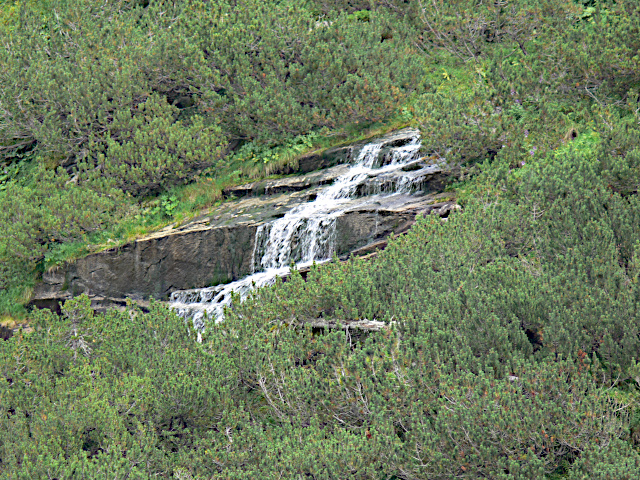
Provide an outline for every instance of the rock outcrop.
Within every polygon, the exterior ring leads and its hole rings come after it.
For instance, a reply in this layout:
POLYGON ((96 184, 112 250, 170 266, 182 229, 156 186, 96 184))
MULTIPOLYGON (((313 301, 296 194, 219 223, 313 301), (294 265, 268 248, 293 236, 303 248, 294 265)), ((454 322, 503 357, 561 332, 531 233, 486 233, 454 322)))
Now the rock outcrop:
MULTIPOLYGON (((95 306, 123 305, 126 297, 143 305, 151 298, 166 300, 173 291, 202 287, 236 280, 252 272, 256 231, 263 223, 281 217, 291 208, 314 199, 321 188, 343 174, 348 167, 344 165, 328 166, 332 163, 353 160, 358 145, 325 152, 325 156, 309 157, 300 162, 302 171, 314 167, 328 167, 323 170, 276 180, 267 180, 233 188, 227 192, 233 199, 182 226, 174 225, 131 243, 87 256, 65 266, 44 274, 42 282, 35 287, 32 305, 53 308, 60 301, 84 293, 93 298, 95 306)), ((370 202, 354 201, 352 205, 346 205, 336 224, 336 255, 344 257, 355 251, 367 253, 386 244, 384 239, 391 234, 404 232, 414 223, 417 215, 435 212, 444 217, 456 204, 442 192, 448 174, 439 167, 418 159, 407 169, 411 171, 409 178, 413 189, 421 192, 418 196, 410 193, 376 197, 370 202)), ((360 195, 383 192, 399 180, 392 175, 369 179, 360 195)), ((383 163, 385 158, 384 148, 401 145, 416 132, 402 131, 387 136, 380 157, 383 163)))

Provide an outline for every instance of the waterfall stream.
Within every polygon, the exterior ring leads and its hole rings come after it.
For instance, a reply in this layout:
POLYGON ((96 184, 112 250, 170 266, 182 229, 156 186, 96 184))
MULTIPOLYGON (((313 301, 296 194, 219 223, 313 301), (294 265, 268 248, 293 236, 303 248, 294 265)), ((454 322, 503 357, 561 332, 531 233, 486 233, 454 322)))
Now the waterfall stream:
POLYGON ((253 274, 235 282, 204 288, 176 291, 171 294, 171 307, 183 318, 192 320, 195 328, 201 332, 204 328, 208 318, 218 322, 223 319, 224 307, 230 305, 234 291, 241 298, 246 297, 252 289, 273 284, 278 276, 289 274, 291 264, 301 267, 330 260, 335 251, 336 221, 346 209, 373 203, 377 197, 411 192, 418 186, 421 176, 413 171, 406 172, 402 169, 419 157, 420 139, 417 132, 405 145, 383 149, 383 144, 374 142, 363 146, 347 172, 337 178, 332 184, 321 189, 314 200, 294 207, 282 217, 259 226, 256 233, 252 263, 253 274))

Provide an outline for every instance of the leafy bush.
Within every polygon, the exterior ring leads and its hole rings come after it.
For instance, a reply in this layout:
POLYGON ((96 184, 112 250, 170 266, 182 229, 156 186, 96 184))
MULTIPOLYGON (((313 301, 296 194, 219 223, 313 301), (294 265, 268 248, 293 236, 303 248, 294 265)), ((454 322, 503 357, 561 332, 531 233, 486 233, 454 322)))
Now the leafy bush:
POLYGON ((464 60, 474 60, 485 54, 492 44, 500 44, 506 47, 501 53, 507 57, 516 49, 527 55, 527 44, 546 30, 553 30, 557 23, 565 23, 567 16, 576 15, 579 10, 573 1, 541 1, 517 0, 512 2, 490 3, 479 4, 470 0, 457 0, 445 2, 438 0, 420 0, 417 4, 417 23, 423 27, 422 41, 425 48, 433 47, 442 49, 464 60))
MULTIPOLYGON (((345 126, 382 119, 402 106, 422 126, 432 152, 452 162, 474 162, 479 175, 465 186, 464 209, 446 220, 425 217, 376 257, 313 268, 305 281, 297 274, 232 306, 224 323, 208 327, 201 345, 184 322, 162 305, 96 314, 85 296, 66 303, 60 316, 44 311, 33 312, 32 332, 19 331, 0 345, 0 473, 18 478, 310 478, 401 479, 438 478, 637 478, 638 371, 640 292, 640 165, 637 99, 637 4, 626 0, 584 10, 568 3, 516 1, 507 3, 359 1, 259 2, 248 0, 216 2, 110 1, 103 3, 57 1, 54 11, 25 4, 20 20, 0 32, 0 148, 4 177, 0 177, 0 297, 23 295, 32 273, 61 242, 77 241, 120 220, 132 203, 128 195, 145 196, 188 181, 199 170, 228 164, 218 159, 229 138, 247 140, 234 159, 246 166, 277 164, 274 156, 301 148, 322 128, 339 133, 345 126), (356 334, 353 328, 314 327, 365 319, 385 321, 382 331, 356 334), (427 73, 428 91, 421 90, 426 56, 434 70, 427 73)), ((168 192, 158 197, 156 214, 172 217, 178 199, 168 192)))
POLYGON ((66 303, 61 316, 37 312, 32 334, 18 334, 0 345, 2 399, 0 469, 33 477, 49 470, 70 476, 90 475, 106 465, 123 475, 207 478, 294 478, 300 475, 321 478, 494 478, 529 479, 561 474, 574 478, 633 474, 638 453, 626 442, 637 422, 630 401, 636 398, 639 294, 640 210, 637 196, 611 188, 608 172, 633 172, 634 157, 618 155, 607 141, 569 144, 554 155, 528 158, 524 166, 512 168, 521 152, 506 149, 486 164, 463 211, 453 214, 446 222, 430 217, 421 219, 407 234, 392 241, 377 258, 313 267, 306 280, 296 273, 287 282, 256 291, 250 299, 229 309, 225 322, 209 326, 200 346, 182 320, 157 303, 145 314, 135 309, 94 314, 86 297, 66 303), (313 331, 307 323, 345 322, 367 318, 388 321, 389 328, 357 336, 353 329, 313 331))
POLYGON ((287 2, 268 4, 251 0, 244 0, 236 5, 223 5, 214 17, 217 28, 201 39, 212 74, 212 90, 204 102, 221 120, 231 135, 244 139, 257 139, 268 143, 281 136, 294 136, 310 132, 313 128, 326 127, 337 129, 346 124, 373 122, 381 119, 395 111, 406 96, 420 85, 420 57, 412 56, 413 48, 403 38, 401 31, 391 40, 385 42, 386 22, 382 12, 372 14, 369 22, 351 22, 348 16, 334 13, 320 21, 299 3, 287 2))
POLYGON ((202 117, 192 117, 188 125, 173 120, 177 115, 177 108, 167 104, 165 100, 153 95, 138 106, 133 114, 127 111, 117 112, 109 128, 110 132, 103 148, 97 150, 95 163, 91 161, 84 162, 81 167, 90 182, 104 178, 110 179, 118 189, 136 196, 159 192, 173 186, 187 182, 204 169, 214 166, 221 155, 223 140, 219 129, 214 126, 205 126, 202 117))
POLYGON ((35 143, 43 157, 53 157, 59 164, 70 165, 87 156, 89 143, 97 139, 104 141, 115 116, 136 107, 162 82, 171 90, 180 90, 180 85, 168 82, 175 79, 178 72, 188 74, 189 55, 184 51, 184 64, 171 64, 178 58, 161 54, 157 48, 168 48, 173 44, 157 39, 152 41, 155 30, 162 37, 161 29, 167 26, 146 22, 141 10, 128 8, 127 2, 121 1, 108 2, 104 5, 82 2, 61 2, 54 15, 44 17, 25 6, 19 29, 12 33, 0 31, 3 47, 0 62, 0 76, 3 86, 0 99, 3 109, 3 121, 0 128, 0 140, 14 142, 14 149, 25 143, 35 143))
POLYGON ((43 259, 50 245, 77 240, 89 233, 105 228, 126 209, 116 191, 109 195, 98 193, 90 189, 73 186, 73 180, 62 170, 54 171, 38 166, 32 174, 31 183, 23 184, 15 182, 8 183, 4 191, 0 192, 0 223, 3 227, 3 234, 0 238, 0 288, 7 288, 26 281, 33 271, 35 264, 43 259))
MULTIPOLYGON (((297 2, 284 2, 273 5, 252 1, 211 4, 195 0, 178 5, 158 0, 141 9, 123 0, 113 0, 101 7, 89 2, 61 2, 51 17, 25 5, 19 27, 15 32, 1 31, 0 77, 4 87, 0 95, 4 119, 0 127, 0 141, 7 144, 5 155, 25 145, 37 145, 39 152, 66 166, 91 156, 91 145, 109 148, 120 137, 130 139, 153 122, 153 116, 158 115, 157 121, 172 124, 176 116, 165 107, 158 111, 160 99, 153 97, 154 108, 147 105, 146 122, 134 121, 140 106, 155 94, 183 110, 190 109, 209 117, 206 126, 219 121, 232 136, 273 142, 279 135, 298 135, 323 126, 339 128, 346 124, 376 121, 396 110, 403 99, 420 83, 419 56, 409 62, 410 46, 398 35, 391 41, 383 41, 387 28, 382 14, 372 15, 371 21, 353 23, 344 15, 332 13, 332 18, 318 22, 307 8, 297 2), (16 52, 30 52, 28 57, 16 52)), ((225 142, 214 135, 210 144, 225 142)))
POLYGON ((628 443, 621 441, 616 441, 603 445, 594 444, 587 448, 580 459, 576 463, 569 476, 570 480, 585 479, 603 480, 612 478, 623 480, 637 478, 640 473, 640 459, 637 451, 631 448, 628 443))

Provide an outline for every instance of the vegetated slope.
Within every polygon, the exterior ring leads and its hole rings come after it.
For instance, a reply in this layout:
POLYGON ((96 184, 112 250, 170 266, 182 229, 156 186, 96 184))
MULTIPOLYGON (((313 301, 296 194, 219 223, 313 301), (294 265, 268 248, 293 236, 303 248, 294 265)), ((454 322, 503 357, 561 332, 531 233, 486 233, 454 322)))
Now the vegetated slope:
POLYGON ((246 172, 270 172, 275 154, 312 148, 309 137, 344 135, 346 127, 383 120, 394 114, 410 93, 421 87, 425 63, 403 27, 395 30, 393 42, 387 36, 390 13, 373 13, 364 21, 339 8, 318 11, 313 2, 203 1, 170 2, 162 1, 143 2, 114 0, 101 3, 59 0, 43 5, 27 2, 8 8, 0 34, 0 67, 1 89, 0 155, 4 170, 1 223, 7 230, 0 247, 1 259, 0 288, 15 291, 5 299, 4 309, 11 310, 10 297, 17 298, 33 271, 64 257, 64 246, 94 234, 96 244, 122 234, 116 225, 158 223, 175 213, 169 206, 179 200, 169 194, 156 210, 143 204, 145 199, 206 175, 213 182, 202 186, 191 203, 208 203, 217 196, 206 194, 219 180, 246 172), (237 163, 226 153, 239 142, 246 144, 237 163), (107 228, 112 230, 110 237, 97 234, 107 228))
POLYGON ((637 448, 640 408, 638 310, 640 303, 640 207, 637 196, 617 193, 611 189, 611 171, 623 171, 640 157, 637 149, 623 157, 612 152, 607 141, 591 150, 579 143, 511 170, 512 157, 501 154, 484 168, 463 211, 451 215, 446 223, 428 216, 375 258, 316 267, 305 281, 297 274, 288 282, 257 291, 251 299, 229 310, 225 322, 208 328, 202 345, 176 315, 157 303, 147 315, 135 310, 94 315, 85 296, 66 303, 61 319, 43 310, 35 316, 33 333, 21 333, 0 344, 3 415, 0 419, 0 470, 20 478, 97 478, 108 473, 117 478, 333 478, 636 478, 640 472, 637 448), (360 336, 353 330, 314 331, 305 321, 347 322, 364 318, 387 321, 390 328, 360 336))
POLYGON ((565 137, 637 123, 638 59, 638 6, 633 1, 607 2, 595 7, 571 1, 533 2, 526 0, 479 6, 471 0, 449 2, 382 0, 376 2, 311 0, 300 2, 215 1, 190 0, 185 2, 116 0, 101 2, 57 0, 42 2, 26 1, 17 4, 4 2, 0 19, 0 166, 0 223, 6 233, 0 238, 0 310, 18 316, 40 271, 90 251, 89 245, 105 248, 218 201, 223 185, 274 172, 306 151, 350 140, 377 123, 382 128, 414 123, 429 140, 427 153, 446 158, 453 166, 494 157, 503 146, 542 152, 557 148, 565 137))
MULTIPOLYGON (((209 329, 201 346, 178 317, 157 304, 148 315, 135 310, 94 315, 84 297, 67 303, 60 318, 45 311, 33 313, 33 330, 0 342, 0 472, 18 478, 146 478, 151 476, 182 478, 637 478, 640 407, 638 354, 640 237, 638 121, 638 7, 634 1, 609 2, 586 8, 572 2, 519 2, 487 5, 461 0, 454 2, 380 2, 376 5, 321 1, 298 6, 275 1, 272 9, 248 2, 184 3, 194 10, 172 15, 171 4, 106 3, 99 12, 81 1, 46 18, 54 26, 40 35, 17 35, 31 17, 3 32, 3 46, 20 40, 34 45, 2 50, 1 75, 9 93, 2 97, 2 146, 7 170, 0 219, 7 233, 0 241, 1 273, 5 294, 22 291, 31 269, 61 245, 115 222, 134 209, 146 192, 186 181, 202 167, 192 150, 207 127, 219 171, 232 159, 222 153, 230 138, 246 138, 244 168, 266 161, 278 145, 299 145, 290 135, 328 135, 346 131, 355 120, 329 99, 329 85, 309 71, 305 92, 317 89, 313 101, 266 89, 293 113, 286 130, 275 123, 269 103, 253 117, 252 95, 281 75, 282 50, 259 49, 264 38, 280 43, 300 20, 284 25, 285 7, 309 20, 295 35, 322 35, 343 25, 354 33, 335 33, 338 47, 384 27, 379 44, 401 49, 388 55, 426 64, 425 86, 395 85, 407 97, 389 101, 432 142, 428 151, 461 166, 462 183, 455 186, 465 208, 445 223, 427 217, 376 258, 326 266, 266 290, 230 311, 224 323, 209 329), (88 85, 96 78, 134 79, 133 85, 107 94, 107 104, 121 91, 124 107, 86 109, 81 123, 79 109, 57 114, 72 101, 57 99, 65 87, 60 72, 36 74, 83 62, 74 52, 80 22, 101 20, 105 35, 120 28, 119 41, 95 41, 90 48, 115 50, 104 57, 105 76, 86 74, 88 85), (140 41, 163 36, 194 56, 176 53, 177 69, 156 63, 172 55, 149 55, 149 67, 126 64, 132 31, 140 41), (248 56, 235 62, 206 52, 227 40, 182 42, 168 32, 185 23, 185 31, 206 35, 234 26, 244 48, 226 50, 248 56), (319 319, 345 322, 364 318, 386 321, 391 328, 358 339, 342 330, 318 332, 298 324, 319 319), (253 84, 216 83, 231 66, 249 64, 253 84), (11 81, 36 55, 44 66, 27 78, 11 81), (210 20, 211 11, 240 16, 234 24, 210 20), (315 123, 300 131, 300 107, 315 123), (60 50, 36 44, 58 38, 60 50), (171 138, 189 145, 164 150, 171 138), (148 151, 163 161, 143 163, 148 151), (136 101, 126 99, 141 84, 136 101), (47 98, 45 84, 59 93, 47 98), (177 99, 188 91, 192 100, 177 99)), ((350 46, 335 63, 345 68, 330 76, 342 85, 370 85, 363 72, 348 62, 357 52, 350 46)), ((376 95, 370 109, 381 108, 378 119, 393 113, 376 95)), ((141 43, 133 57, 141 58, 154 45, 141 43)), ((370 97, 343 93, 354 104, 370 97)), ((290 49, 312 41, 284 43, 290 49)))

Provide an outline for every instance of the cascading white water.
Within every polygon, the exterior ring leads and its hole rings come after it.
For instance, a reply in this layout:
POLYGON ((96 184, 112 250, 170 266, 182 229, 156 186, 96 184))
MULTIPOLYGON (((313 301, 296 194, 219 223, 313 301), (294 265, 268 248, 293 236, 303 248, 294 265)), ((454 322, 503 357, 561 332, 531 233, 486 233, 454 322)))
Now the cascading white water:
POLYGON ((300 267, 329 260, 335 251, 336 221, 348 203, 353 207, 353 200, 367 183, 361 203, 366 204, 373 200, 372 194, 386 194, 409 193, 416 185, 415 175, 402 172, 402 167, 416 159, 420 148, 420 140, 417 134, 409 142, 401 146, 392 148, 381 158, 382 143, 372 143, 364 146, 347 172, 335 180, 333 184, 322 189, 313 201, 294 207, 282 217, 259 227, 256 234, 252 264, 253 274, 241 280, 227 284, 205 288, 172 292, 170 305, 183 318, 192 320, 195 328, 201 332, 204 328, 208 317, 218 322, 223 319, 224 307, 230 305, 234 291, 243 299, 254 288, 273 284, 278 276, 287 275, 290 271, 289 265, 293 263, 300 267), (384 174, 394 174, 392 180, 384 179, 384 174))

